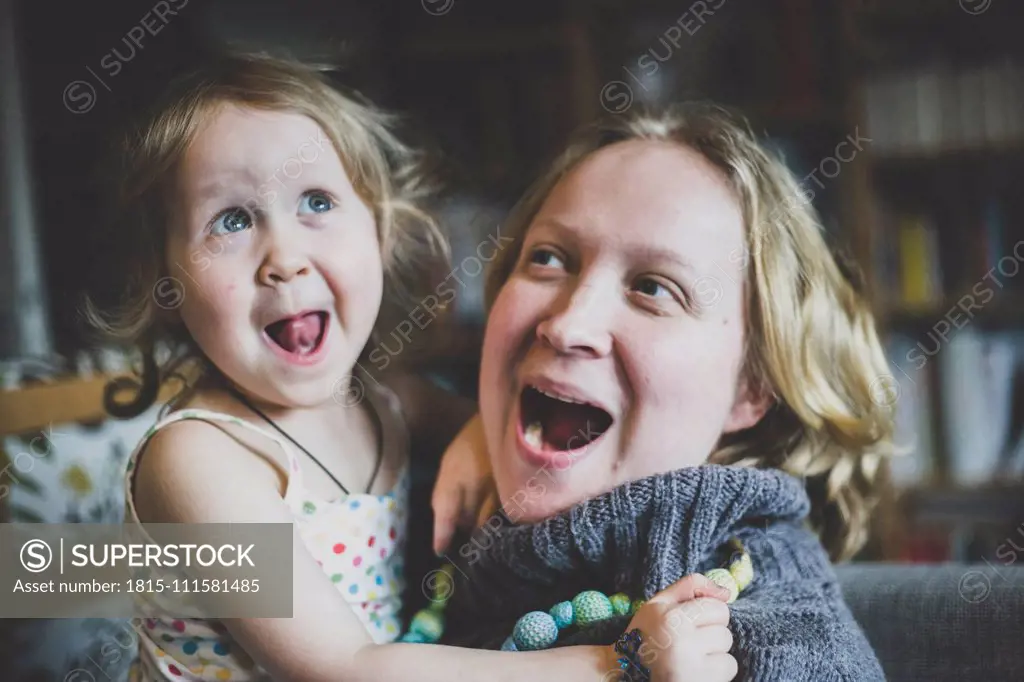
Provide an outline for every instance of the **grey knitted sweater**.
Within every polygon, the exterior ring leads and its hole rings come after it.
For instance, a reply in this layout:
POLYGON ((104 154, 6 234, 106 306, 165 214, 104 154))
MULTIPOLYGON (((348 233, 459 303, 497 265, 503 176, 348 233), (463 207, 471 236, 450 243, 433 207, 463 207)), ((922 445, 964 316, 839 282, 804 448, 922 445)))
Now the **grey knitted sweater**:
MULTIPOLYGON (((477 530, 452 560, 456 567, 454 591, 448 605, 445 644, 498 649, 520 616, 532 610, 544 610, 587 589, 647 598, 686 575, 727 564, 729 537, 738 537, 750 553, 755 573, 754 581, 730 607, 734 646, 732 652, 739 664, 738 680, 766 680, 791 682, 872 681, 885 679, 877 658, 844 602, 828 557, 815 535, 804 526, 810 505, 801 481, 780 471, 707 465, 633 481, 537 524, 514 525, 504 517, 477 530)), ((558 644, 610 644, 625 630, 630 618, 621 616, 589 629, 561 636, 558 644)))

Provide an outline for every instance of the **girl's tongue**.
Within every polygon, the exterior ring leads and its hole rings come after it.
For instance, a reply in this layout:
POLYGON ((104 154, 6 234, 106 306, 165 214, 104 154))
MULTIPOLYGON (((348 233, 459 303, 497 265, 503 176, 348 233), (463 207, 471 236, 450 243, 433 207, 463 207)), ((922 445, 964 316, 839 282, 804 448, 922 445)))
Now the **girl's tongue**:
POLYGON ((271 339, 288 352, 301 355, 309 354, 317 348, 323 336, 326 320, 326 315, 320 311, 299 316, 284 319, 267 326, 266 330, 271 339))

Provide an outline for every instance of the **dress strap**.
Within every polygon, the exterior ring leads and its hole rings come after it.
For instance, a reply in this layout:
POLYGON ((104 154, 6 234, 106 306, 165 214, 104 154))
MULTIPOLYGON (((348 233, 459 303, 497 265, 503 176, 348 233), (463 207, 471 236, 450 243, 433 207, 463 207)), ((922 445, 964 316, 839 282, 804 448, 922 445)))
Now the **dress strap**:
POLYGON ((232 415, 203 409, 183 409, 171 413, 148 429, 132 453, 127 464, 125 480, 125 500, 131 513, 137 517, 132 494, 135 468, 146 445, 155 433, 171 424, 189 419, 210 422, 231 423, 270 440, 279 446, 285 459, 284 463, 287 468, 284 499, 288 501, 302 487, 301 472, 297 454, 283 438, 276 434, 232 415))

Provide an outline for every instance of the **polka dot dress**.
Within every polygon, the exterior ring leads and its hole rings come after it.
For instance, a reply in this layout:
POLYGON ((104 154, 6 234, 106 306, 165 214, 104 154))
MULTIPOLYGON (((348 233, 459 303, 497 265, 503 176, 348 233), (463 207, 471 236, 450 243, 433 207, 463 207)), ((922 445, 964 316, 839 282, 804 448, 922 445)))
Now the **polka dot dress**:
MULTIPOLYGON (((138 523, 132 496, 132 475, 138 457, 148 439, 159 429, 182 419, 230 422, 260 433, 281 445, 290 471, 284 499, 291 510, 300 535, 306 547, 361 620, 376 643, 395 641, 401 631, 402 562, 408 499, 408 467, 404 468, 392 490, 384 495, 353 494, 329 501, 316 497, 303 486, 299 460, 289 443, 275 434, 229 415, 203 410, 179 410, 149 429, 131 456, 126 473, 126 518, 138 523)), ((139 658, 131 665, 130 682, 233 680, 270 680, 269 676, 237 645, 222 624, 214 620, 165 618, 160 615, 159 604, 143 593, 137 604, 140 612, 151 617, 132 621, 139 636, 139 658)), ((396 399, 390 392, 372 398, 384 423, 385 447, 389 446, 388 439, 405 437, 396 399)))

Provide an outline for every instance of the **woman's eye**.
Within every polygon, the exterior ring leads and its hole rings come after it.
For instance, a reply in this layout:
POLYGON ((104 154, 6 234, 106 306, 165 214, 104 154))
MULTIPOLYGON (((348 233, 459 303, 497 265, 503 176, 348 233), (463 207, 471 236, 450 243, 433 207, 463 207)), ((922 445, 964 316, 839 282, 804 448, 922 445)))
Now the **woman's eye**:
POLYGON ((211 228, 211 233, 215 235, 220 235, 238 232, 252 227, 253 221, 248 212, 241 208, 235 207, 224 212, 213 221, 211 228))
POLYGON ((332 200, 326 193, 319 191, 314 191, 305 193, 300 201, 299 214, 310 213, 324 213, 334 208, 334 204, 332 200))
POLYGON ((673 297, 673 293, 669 287, 655 279, 649 278, 643 278, 635 286, 635 290, 642 295, 654 298, 658 298, 673 297))
POLYGON ((546 267, 560 267, 564 268, 564 263, 553 251, 546 249, 538 248, 530 253, 529 263, 546 267))

